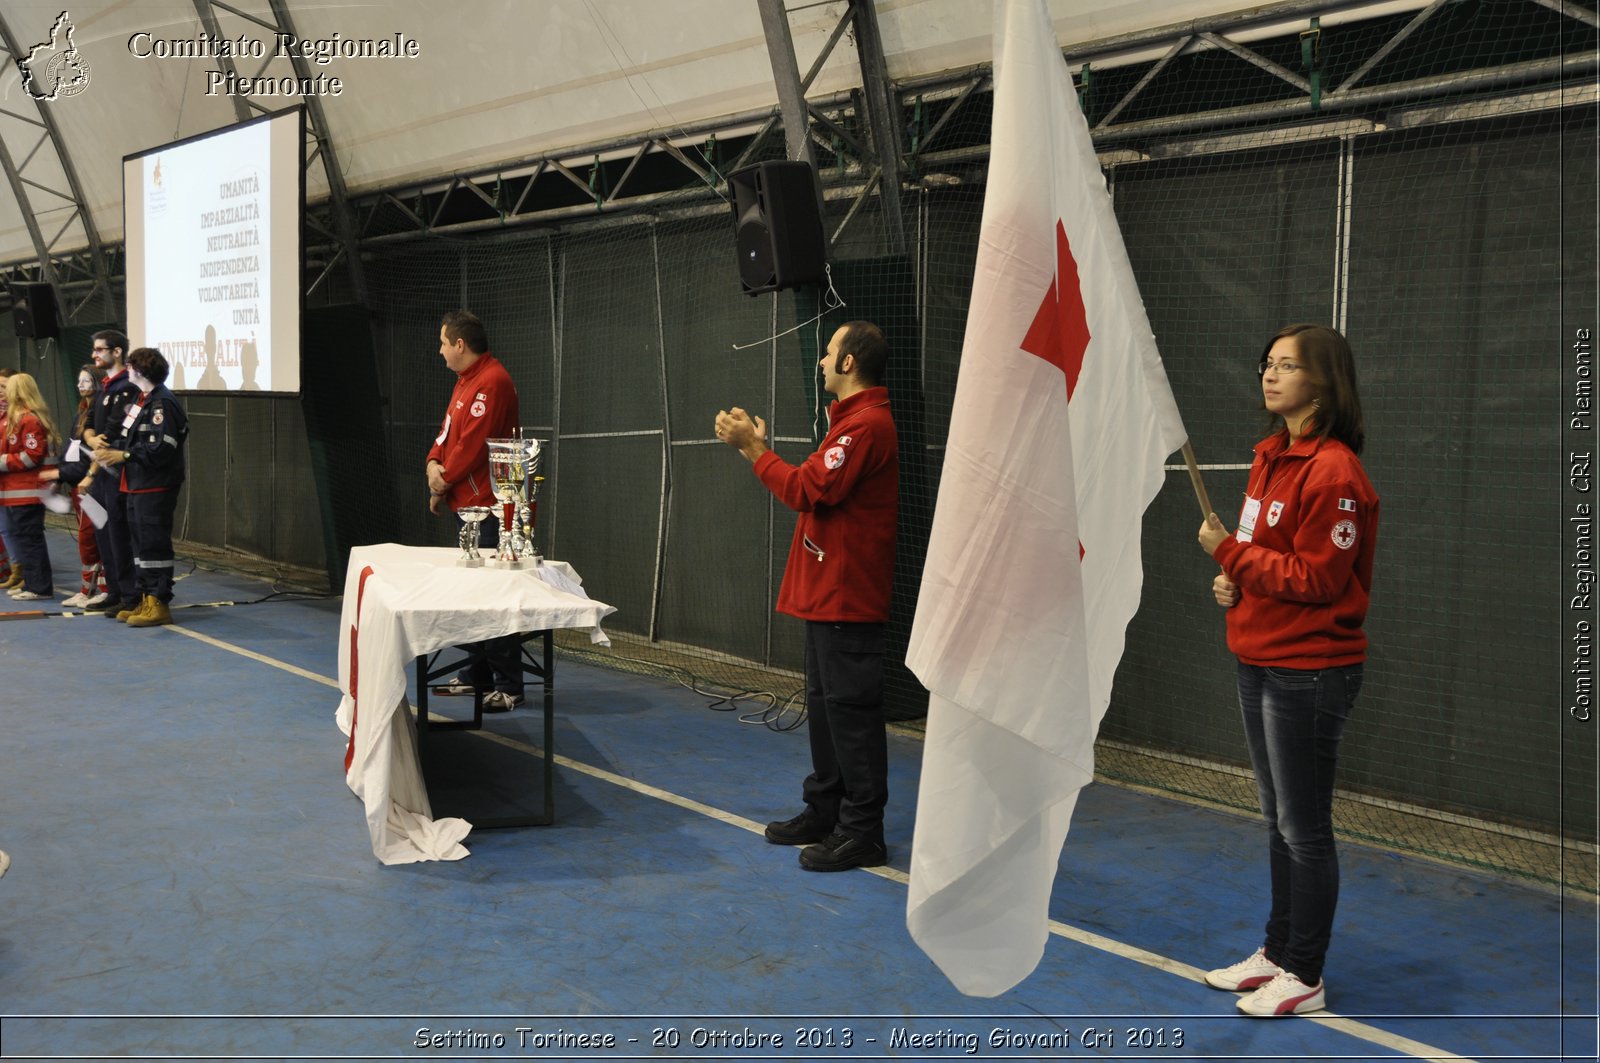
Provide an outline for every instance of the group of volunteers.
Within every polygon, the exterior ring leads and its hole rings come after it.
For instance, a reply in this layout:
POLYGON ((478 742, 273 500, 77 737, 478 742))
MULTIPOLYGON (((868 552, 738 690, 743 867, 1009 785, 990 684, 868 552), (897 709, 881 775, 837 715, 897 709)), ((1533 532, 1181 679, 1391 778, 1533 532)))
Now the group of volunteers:
MULTIPOLYGON (((1339 879, 1331 812, 1338 745, 1362 682, 1379 502, 1358 458, 1365 432, 1351 351, 1343 335, 1326 326, 1303 324, 1283 329, 1269 340, 1257 368, 1270 433, 1257 446, 1236 531, 1229 533, 1214 512, 1199 529, 1200 546, 1222 567, 1211 592, 1227 613, 1228 646, 1236 656, 1239 704, 1268 834, 1270 906, 1262 945, 1243 961, 1207 973, 1211 987, 1242 993, 1236 1007, 1252 1017, 1298 1014, 1326 1007, 1322 971, 1331 936, 1339 879)), ((764 835, 772 843, 802 845, 801 868, 828 871, 886 863, 883 818, 887 797, 881 690, 883 639, 893 565, 897 485, 895 429, 883 380, 888 351, 882 332, 866 322, 852 322, 837 330, 820 362, 824 388, 834 396, 827 437, 800 466, 790 466, 767 448, 765 422, 737 408, 717 414, 715 435, 748 457, 762 483, 799 517, 776 608, 806 621, 806 688, 813 771, 801 788, 806 807, 790 820, 768 824, 764 835)))
MULTIPOLYGON (((1322 1010, 1327 1004, 1322 972, 1331 935, 1340 877, 1332 821, 1334 774, 1342 731, 1361 686, 1380 501, 1358 459, 1365 433, 1352 354, 1344 336, 1327 326, 1301 324, 1283 329, 1269 340, 1256 367, 1269 434, 1257 445, 1236 530, 1230 534, 1214 512, 1199 529, 1199 543, 1221 569, 1210 590, 1227 615, 1228 646, 1237 658, 1238 700, 1268 836, 1270 903, 1262 945, 1245 959, 1205 975, 1211 987, 1240 993, 1236 1008, 1247 1015, 1270 1017, 1322 1010)), ((851 321, 836 329, 818 362, 823 389, 834 397, 822 444, 797 466, 780 458, 768 445, 767 422, 739 407, 717 412, 714 436, 749 459, 755 476, 797 519, 776 608, 805 622, 805 695, 812 770, 801 785, 802 810, 764 828, 768 843, 800 847, 798 863, 804 871, 835 872, 887 863, 884 819, 889 793, 882 675, 897 530, 899 448, 885 375, 891 349, 883 332, 869 321, 851 321)), ((503 365, 491 354, 483 322, 459 309, 440 322, 440 355, 458 380, 425 466, 429 509, 440 516, 490 502, 487 439, 517 424, 517 394, 503 365)), ((486 711, 507 711, 522 703, 515 644, 503 655, 490 645, 454 682, 434 687, 434 693, 482 695, 486 711)), ((496 522, 481 523, 482 545, 492 546, 496 522)))
POLYGON ((2 370, 4 434, 0 441, 0 584, 13 601, 55 603, 53 571, 44 533, 46 509, 76 510, 82 583, 79 591, 59 604, 99 613, 135 628, 170 624, 174 572, 173 527, 179 488, 185 479, 186 412, 165 383, 170 367, 159 349, 141 348, 128 352, 128 338, 116 329, 95 332, 90 361, 77 374, 78 406, 71 425, 58 425, 31 374, 2 370))
MULTIPOLYGON (((1221 567, 1211 593, 1227 613, 1228 645, 1237 658, 1237 694, 1268 835, 1270 903, 1262 945, 1244 960, 1206 974, 1209 986, 1240 993, 1236 1008, 1248 1016, 1270 1017, 1322 1010, 1327 1004, 1322 972, 1331 937, 1339 880, 1332 815, 1337 748, 1362 682, 1379 500, 1358 459, 1365 433, 1351 351, 1343 335, 1327 326, 1300 324, 1283 329, 1268 341, 1257 367, 1269 434, 1257 445, 1237 528, 1231 534, 1213 512, 1199 530, 1200 545, 1221 567)), ((886 863, 883 816, 887 798, 882 701, 883 621, 887 620, 896 524, 897 444, 883 375, 889 351, 883 333, 867 322, 850 322, 835 333, 819 363, 825 389, 833 395, 828 432, 816 452, 795 467, 768 450, 766 424, 737 407, 716 416, 715 435, 751 460, 756 477, 799 518, 776 608, 806 621, 806 697, 813 769, 801 788, 805 806, 796 817, 766 826, 768 842, 801 846, 800 867, 816 872, 886 863)))
MULTIPOLYGON (((1257 446, 1235 531, 1211 513, 1198 532, 1199 544, 1220 569, 1209 589, 1226 616, 1241 715, 1267 835, 1270 902, 1261 945, 1244 960, 1205 974, 1208 985, 1241 994, 1236 1007, 1249 1016, 1280 1016, 1325 1008, 1323 972, 1340 887, 1332 817, 1334 776, 1342 733, 1362 685, 1380 501, 1358 458, 1366 437, 1350 346, 1339 332, 1321 325, 1293 325, 1269 339, 1256 367, 1269 431, 1257 446)), ((748 459, 760 484, 798 516, 776 609, 805 621, 805 690, 812 770, 801 785, 801 812, 764 828, 768 843, 799 847, 798 864, 807 871, 832 872, 887 863, 884 818, 889 792, 882 685, 897 525, 899 447, 885 379, 891 349, 881 329, 855 320, 836 329, 818 363, 824 389, 834 397, 822 445, 796 466, 769 449, 766 421, 736 406, 715 415, 714 435, 748 459)), ((10 556, 0 560, 10 596, 25 603, 54 597, 43 525, 46 494, 71 484, 79 497, 84 586, 69 602, 139 627, 170 623, 173 574, 172 521, 184 467, 187 415, 164 383, 169 366, 159 351, 143 347, 124 356, 128 338, 110 329, 94 335, 93 362, 79 374, 80 409, 64 440, 30 375, 12 372, 4 384, 5 437, 0 442, 0 529, 10 556)), ((475 315, 458 309, 441 320, 439 354, 457 381, 424 467, 429 510, 441 517, 492 501, 487 439, 512 433, 520 420, 516 390, 475 315)), ((483 644, 469 668, 435 693, 482 695, 487 711, 509 711, 523 702, 519 646, 515 638, 483 644)), ((494 546, 498 523, 481 523, 481 545, 494 546)))

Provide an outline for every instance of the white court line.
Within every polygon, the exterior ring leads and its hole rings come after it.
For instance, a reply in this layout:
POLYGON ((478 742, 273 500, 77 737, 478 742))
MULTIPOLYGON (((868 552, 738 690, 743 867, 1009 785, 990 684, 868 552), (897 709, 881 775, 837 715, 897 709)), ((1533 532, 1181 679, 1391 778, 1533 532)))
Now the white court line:
MULTIPOLYGON (((633 779, 556 754, 554 759, 557 764, 600 780, 757 834, 764 834, 763 824, 633 779)), ((1470 1063, 1474 1061, 1364 1023, 1326 1011, 1297 1017, 1376 1045, 1435 1063, 1470 1063)), ((1205 972, 1188 964, 1085 930, 1050 919, 1048 924, 1050 933, 1203 985, 1205 972)), ((525 753, 543 755, 539 747, 497 734, 477 731, 479 737, 525 753)), ((909 885, 909 874, 890 867, 857 869, 903 885, 909 885)))
POLYGON ((161 625, 170 630, 215 647, 245 657, 335 689, 340 689, 337 681, 318 674, 192 630, 177 624, 161 625))
MULTIPOLYGON (((556 754, 553 759, 557 765, 758 835, 764 833, 764 826, 756 821, 630 778, 556 754)), ((1364 1023, 1326 1011, 1297 1017, 1360 1040, 1432 1063, 1476 1063, 1474 1061, 1364 1023)), ((1203 985, 1205 971, 1159 954, 1050 919, 1048 926, 1051 934, 1203 985)), ((174 624, 167 628, 210 645, 337 689, 337 681, 174 624)), ((544 752, 537 746, 486 731, 474 731, 478 737, 521 752, 542 756, 544 752)), ((890 867, 857 869, 903 885, 909 885, 909 874, 890 867)), ((1253 1021, 1242 1017, 1241 1022, 1253 1021)))

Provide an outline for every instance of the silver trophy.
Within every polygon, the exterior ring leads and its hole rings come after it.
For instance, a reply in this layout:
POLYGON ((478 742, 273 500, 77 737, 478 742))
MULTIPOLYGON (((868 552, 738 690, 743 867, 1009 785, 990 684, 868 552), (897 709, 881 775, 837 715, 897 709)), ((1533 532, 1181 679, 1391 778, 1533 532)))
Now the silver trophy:
POLYGON ((481 523, 491 515, 491 510, 487 507, 464 507, 456 512, 462 523, 458 541, 461 553, 456 562, 456 566, 474 568, 484 565, 484 560, 478 548, 481 523))
POLYGON ((542 559, 534 551, 532 537, 537 505, 538 486, 543 478, 538 475, 542 454, 543 441, 532 439, 488 439, 490 471, 501 525, 497 556, 487 562, 492 568, 515 569, 536 567, 542 559))

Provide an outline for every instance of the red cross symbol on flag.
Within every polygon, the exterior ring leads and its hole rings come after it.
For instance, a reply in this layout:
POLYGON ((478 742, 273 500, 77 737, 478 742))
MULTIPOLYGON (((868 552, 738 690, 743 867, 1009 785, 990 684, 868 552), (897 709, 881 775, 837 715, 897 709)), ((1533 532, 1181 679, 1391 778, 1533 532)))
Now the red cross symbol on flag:
POLYGON ((1057 259, 1055 276, 1021 345, 1021 349, 1059 367, 1064 373, 1069 401, 1078 379, 1090 337, 1085 308, 1081 294, 1077 267, 1062 222, 1058 220, 1055 227, 1057 259))
MULTIPOLYGON (((1058 219, 1055 228, 1057 258, 1055 276, 1021 345, 1021 349, 1061 369, 1064 375, 1069 403, 1081 370, 1090 335, 1075 262, 1062 222, 1058 219)), ((1080 540, 1080 561, 1085 556, 1085 550, 1080 540)))

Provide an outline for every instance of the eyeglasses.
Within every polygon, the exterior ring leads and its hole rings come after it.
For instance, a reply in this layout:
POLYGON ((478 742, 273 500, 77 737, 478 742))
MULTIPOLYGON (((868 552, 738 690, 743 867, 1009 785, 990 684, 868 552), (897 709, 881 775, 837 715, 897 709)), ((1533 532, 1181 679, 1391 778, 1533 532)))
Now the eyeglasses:
POLYGON ((1301 366, 1291 362, 1279 362, 1261 361, 1257 367, 1258 375, 1263 376, 1269 371, 1274 371, 1282 375, 1291 375, 1300 370, 1301 366))
POLYGON ((91 349, 93 353, 110 353, 114 349, 103 346, 95 346, 91 349))

